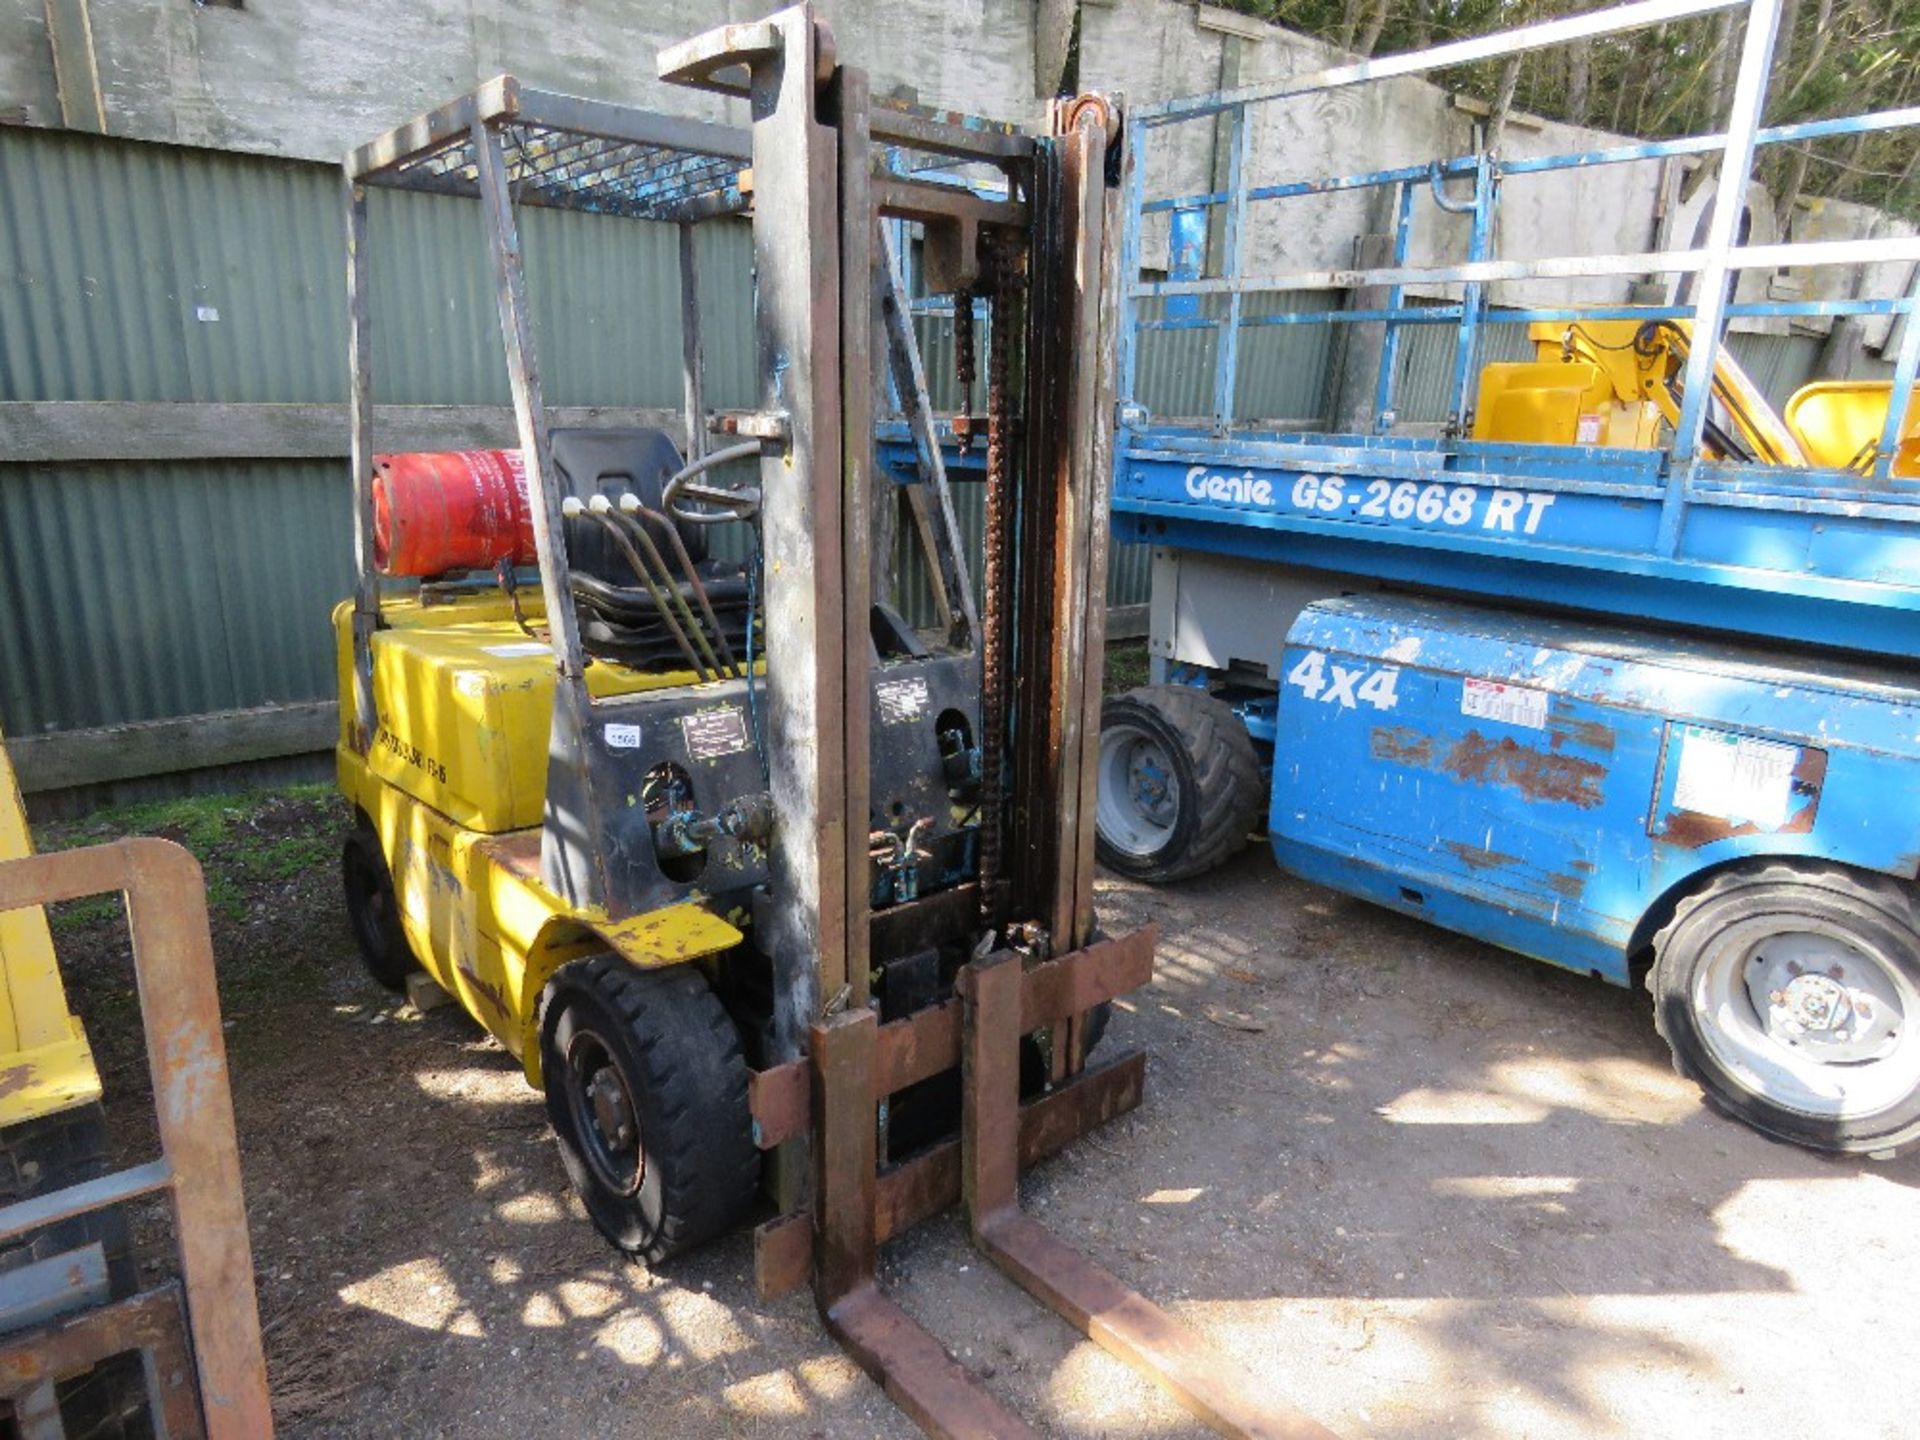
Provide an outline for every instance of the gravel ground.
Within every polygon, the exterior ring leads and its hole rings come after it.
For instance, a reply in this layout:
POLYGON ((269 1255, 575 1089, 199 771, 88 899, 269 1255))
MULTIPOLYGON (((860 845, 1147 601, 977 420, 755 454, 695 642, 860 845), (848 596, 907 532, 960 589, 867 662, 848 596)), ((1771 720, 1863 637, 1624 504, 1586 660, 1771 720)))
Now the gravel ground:
MULTIPOLYGON (((1108 927, 1157 917, 1164 932, 1156 982, 1118 1013, 1106 1044, 1151 1054, 1146 1105, 1027 1178, 1025 1202, 1061 1232, 1242 1361, 1258 1386, 1352 1437, 1891 1436, 1920 1434, 1920 1330, 1907 1289, 1920 1268, 1920 1161, 1837 1163, 1771 1143, 1712 1115, 1669 1069, 1642 998, 1489 949, 1282 876, 1258 849, 1217 875, 1167 891, 1103 882, 1108 927)), ((248 1197, 280 1430, 284 1437, 909 1436, 917 1433, 822 1333, 805 1298, 756 1301, 744 1234, 649 1274, 603 1246, 566 1190, 539 1103, 509 1059, 450 1007, 419 1015, 361 977, 341 918, 330 857, 333 801, 306 795, 237 803, 215 836, 187 832, 222 884, 216 922, 248 1197)), ((949 1216, 888 1248, 883 1276, 891 1292, 1017 1408, 1060 1437, 1199 1435, 1179 1410, 984 1267, 949 1216)), ((86 912, 62 924, 63 961, 105 1065, 120 1141, 130 1159, 143 1147, 138 1058, 118 927, 86 912)), ((52 837, 65 844, 112 828, 108 817, 52 837)), ((165 1240, 148 1214, 141 1231, 156 1256, 165 1240)))

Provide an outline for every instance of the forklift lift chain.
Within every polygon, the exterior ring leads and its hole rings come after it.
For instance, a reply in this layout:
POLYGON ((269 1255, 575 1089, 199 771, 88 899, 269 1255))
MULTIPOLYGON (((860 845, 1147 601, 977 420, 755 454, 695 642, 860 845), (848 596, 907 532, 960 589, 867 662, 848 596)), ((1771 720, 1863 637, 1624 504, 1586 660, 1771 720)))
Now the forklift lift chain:
MULTIPOLYGON (((1016 319, 1018 250, 1008 241, 993 245, 989 330, 988 422, 982 586, 982 776, 980 806, 978 874, 982 924, 990 928, 999 924, 1004 914, 1004 885, 1001 877, 1007 725, 1008 578, 1006 561, 1013 541, 1008 451, 1011 435, 1009 349, 1020 327, 1016 319)), ((967 380, 971 381, 973 336, 970 295, 965 297, 966 328, 956 331, 956 350, 964 334, 967 380)))

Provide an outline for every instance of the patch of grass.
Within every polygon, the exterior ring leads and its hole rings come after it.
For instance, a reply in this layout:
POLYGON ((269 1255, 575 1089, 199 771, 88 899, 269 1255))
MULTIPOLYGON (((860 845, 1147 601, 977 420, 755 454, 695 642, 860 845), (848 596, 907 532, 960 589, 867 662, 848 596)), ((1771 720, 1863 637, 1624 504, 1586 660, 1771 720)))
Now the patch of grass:
POLYGON ((210 914, 233 921, 245 920, 248 911, 248 900, 245 892, 239 884, 219 868, 206 868, 207 900, 210 914))
POLYGON ((71 825, 50 827, 42 843, 49 849, 76 848, 133 835, 164 835, 181 843, 204 861, 219 846, 246 812, 249 801, 256 804, 271 797, 276 792, 261 792, 257 795, 214 793, 102 809, 71 825))
POLYGON ((119 895, 101 895, 78 900, 57 903, 46 907, 49 926, 56 936, 78 932, 115 921, 122 913, 122 903, 119 895))
POLYGON ((1107 649, 1103 688, 1103 694, 1109 696, 1148 684, 1149 660, 1146 642, 1142 641, 1128 641, 1109 645, 1107 649))
MULTIPOLYGON (((38 839, 45 850, 70 849, 134 835, 158 835, 184 845, 199 859, 205 872, 209 910, 216 919, 244 921, 257 901, 333 864, 343 816, 336 792, 325 784, 304 784, 268 790, 196 795, 99 810, 79 821, 46 826, 38 839)), ((118 896, 98 896, 49 908, 53 928, 64 934, 87 930, 116 919, 122 911, 118 896)))
POLYGON ((263 880, 291 880, 307 871, 331 864, 335 858, 336 838, 331 833, 323 835, 286 836, 240 852, 235 858, 236 867, 251 876, 263 880))

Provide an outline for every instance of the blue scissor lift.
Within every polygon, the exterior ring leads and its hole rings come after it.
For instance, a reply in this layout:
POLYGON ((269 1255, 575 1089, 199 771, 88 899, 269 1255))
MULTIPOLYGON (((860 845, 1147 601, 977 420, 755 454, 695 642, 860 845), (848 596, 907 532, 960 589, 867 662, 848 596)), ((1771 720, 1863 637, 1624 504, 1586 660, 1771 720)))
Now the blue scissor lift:
POLYGON ((1755 146, 1920 124, 1918 109, 1761 129, 1780 0, 1647 1, 1245 90, 1133 108, 1127 137, 1113 522, 1116 540, 1154 546, 1153 685, 1110 701, 1103 723, 1100 847, 1109 866, 1146 880, 1180 879, 1220 862, 1263 820, 1277 860, 1303 877, 1620 985, 1646 978, 1675 1060, 1718 1107, 1778 1137, 1830 1150, 1880 1155, 1920 1141, 1920 485, 1896 459, 1920 361, 1920 262, 1902 295, 1733 303, 1742 272, 1920 261, 1920 239, 1738 243, 1755 146), (1486 153, 1374 173, 1255 186, 1249 178, 1255 119, 1268 107, 1309 106, 1326 91, 1732 9, 1747 16, 1733 107, 1724 134, 1519 160, 1486 153), (1848 470, 1730 460, 1712 383, 1729 319, 1851 315, 1899 316, 1891 395, 1879 441, 1848 470), (1653 449, 1467 439, 1489 336, 1497 325, 1604 320, 1690 321, 1676 418, 1653 449), (1703 237, 1689 250, 1506 261, 1494 255, 1494 215, 1511 177, 1715 152, 1721 157, 1703 237), (1382 335, 1371 428, 1348 434, 1266 427, 1234 413, 1242 339, 1266 325, 1332 325, 1382 335), (1395 217, 1383 267, 1247 275, 1247 239, 1269 202, 1382 187, 1395 217), (1155 331, 1211 335, 1212 414, 1162 419, 1139 402, 1142 346, 1155 331), (1422 436, 1393 420, 1400 348, 1414 326, 1455 328, 1448 424, 1422 436), (1504 281, 1687 275, 1677 303, 1495 310, 1488 288, 1504 281), (1227 128, 1225 184, 1209 194, 1148 197, 1155 148, 1195 123, 1227 128), (1417 223, 1436 209, 1460 213, 1470 232, 1464 262, 1410 265, 1417 223), (1341 311, 1259 303, 1264 295, 1363 288, 1384 299, 1341 311), (1142 279, 1143 230, 1166 225, 1169 278, 1142 279), (1197 263, 1212 224, 1216 273, 1197 263))

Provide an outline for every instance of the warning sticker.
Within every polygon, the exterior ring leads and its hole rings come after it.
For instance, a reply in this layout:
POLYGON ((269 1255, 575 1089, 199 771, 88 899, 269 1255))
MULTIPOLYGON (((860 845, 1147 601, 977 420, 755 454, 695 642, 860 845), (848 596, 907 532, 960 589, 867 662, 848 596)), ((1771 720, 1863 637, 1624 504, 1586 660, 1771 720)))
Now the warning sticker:
POLYGON ((1460 710, 1463 715, 1528 728, 1544 730, 1547 726, 1548 692, 1518 686, 1469 678, 1464 680, 1460 710))
POLYGON ((904 723, 924 717, 930 707, 930 694, 927 682, 923 677, 914 677, 884 683, 875 688, 882 724, 904 723))
POLYGON ((1673 798, 1675 808, 1770 829, 1782 828, 1789 818, 1793 772, 1801 757, 1800 747, 1707 729, 1684 727, 1673 798))
POLYGON ((682 717, 680 721, 689 754, 695 761, 706 761, 748 750, 750 744, 743 710, 737 707, 725 706, 682 717))

